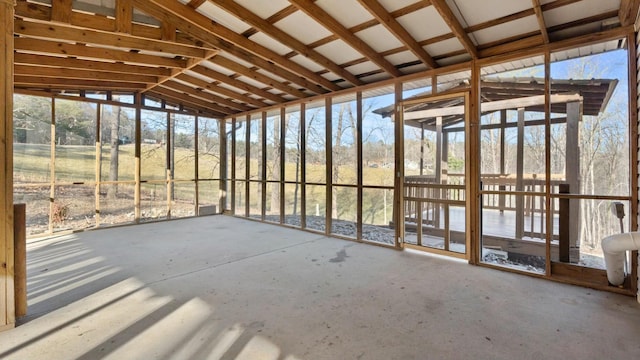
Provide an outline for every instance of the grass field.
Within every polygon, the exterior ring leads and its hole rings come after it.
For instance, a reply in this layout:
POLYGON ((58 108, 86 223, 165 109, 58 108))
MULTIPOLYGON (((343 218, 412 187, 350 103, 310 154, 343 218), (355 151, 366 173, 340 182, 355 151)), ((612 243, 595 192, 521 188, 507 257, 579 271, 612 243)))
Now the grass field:
MULTIPOLYGON (((77 145, 55 146, 54 177, 54 202, 50 203, 50 182, 52 174, 51 146, 42 144, 14 144, 14 202, 27 204, 29 234, 47 233, 51 221, 54 230, 95 227, 99 218, 100 225, 127 223, 134 221, 135 160, 133 144, 120 145, 118 152, 118 174, 116 185, 110 178, 110 146, 102 145, 100 166, 98 200, 96 206, 96 147, 77 145)), ((141 219, 161 219, 169 216, 173 217, 192 216, 196 214, 195 153, 194 149, 176 148, 174 156, 174 169, 171 183, 167 185, 167 155, 165 147, 159 144, 141 144, 141 219), (172 201, 167 201, 168 191, 173 191, 172 201)), ((364 185, 389 187, 389 189, 363 189, 363 223, 387 225, 393 213, 393 169, 377 167, 363 167, 364 185)), ((355 222, 357 197, 356 182, 356 165, 352 164, 334 167, 333 218, 355 222)), ((326 207, 326 187, 322 185, 306 185, 306 209, 301 209, 302 184, 288 184, 284 185, 285 215, 298 215, 303 211, 310 216, 324 216, 326 207)), ((199 173, 198 190, 199 204, 219 204, 219 160, 217 154, 208 154, 199 158, 199 173)), ((248 195, 251 216, 260 215, 262 187, 257 176, 250 176, 249 194, 245 193, 245 158, 236 161, 236 191, 235 196, 237 213, 243 214, 248 195)), ((266 201, 267 215, 279 215, 279 183, 268 182, 266 188, 266 201)), ((326 164, 308 163, 306 167, 307 183, 326 184, 326 164)), ((286 162, 284 171, 286 181, 300 181, 300 175, 296 176, 296 163, 286 162)), ((267 164, 267 180, 281 180, 273 172, 273 164, 267 164)), ((252 174, 259 174, 259 162, 251 158, 249 165, 252 174)))

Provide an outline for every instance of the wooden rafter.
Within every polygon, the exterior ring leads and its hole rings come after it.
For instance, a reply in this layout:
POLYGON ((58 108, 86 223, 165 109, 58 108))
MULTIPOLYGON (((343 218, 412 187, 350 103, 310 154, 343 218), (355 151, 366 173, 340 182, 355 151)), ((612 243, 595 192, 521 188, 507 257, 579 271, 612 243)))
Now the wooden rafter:
POLYGON ((70 23, 71 19, 72 9, 72 0, 52 0, 51 5, 52 12, 51 13, 51 20, 55 22, 70 23))
POLYGON ((431 68, 437 68, 438 64, 433 59, 426 51, 392 15, 376 0, 358 0, 361 5, 371 13, 374 17, 409 49, 415 55, 424 63, 431 68))
POLYGON ((179 91, 206 101, 212 104, 220 105, 232 109, 236 109, 242 111, 247 111, 252 109, 248 107, 243 105, 221 97, 217 95, 206 92, 201 89, 198 89, 173 80, 171 80, 164 83, 165 86, 177 91, 179 91))
POLYGON ((227 115, 233 113, 231 109, 216 105, 210 102, 173 89, 169 87, 163 85, 153 89, 151 92, 164 95, 177 100, 177 103, 184 103, 196 105, 198 107, 219 113, 227 115))
POLYGON ((188 74, 182 74, 178 76, 177 75, 176 79, 189 83, 197 87, 203 88, 208 90, 214 93, 226 96, 226 97, 234 99, 242 103, 250 104, 254 106, 259 108, 268 106, 268 104, 259 100, 243 94, 238 93, 234 91, 221 86, 217 86, 220 82, 208 82, 198 78, 192 76, 188 74))
POLYGON ((277 103, 282 103, 286 100, 278 95, 277 95, 230 77, 217 71, 208 68, 203 66, 198 66, 194 68, 193 67, 192 71, 215 80, 222 82, 231 86, 255 95, 260 96, 266 99, 273 101, 277 103))
POLYGON ((178 2, 166 0, 133 0, 135 6, 155 17, 173 24, 180 30, 213 46, 229 53, 292 82, 300 85, 316 93, 324 93, 328 90, 340 90, 340 87, 306 68, 278 54, 271 50, 244 37, 200 14, 193 9, 178 2))
POLYGON ((621 0, 619 12, 619 16, 620 22, 622 26, 626 26, 631 25, 635 23, 638 16, 640 5, 640 0, 621 0))
POLYGON ((130 82, 137 83, 154 83, 159 80, 156 76, 128 74, 87 70, 50 67, 46 67, 30 65, 18 65, 14 65, 14 70, 16 75, 49 77, 51 78, 72 79, 95 80, 130 82))
POLYGON ((216 64, 242 75, 284 92, 300 98, 307 97, 308 95, 301 91, 292 87, 279 82, 250 68, 248 68, 236 62, 223 57, 217 57, 211 60, 212 63, 216 64))
POLYGON ((178 69, 173 69, 171 74, 158 80, 158 81, 154 83, 149 85, 143 92, 147 91, 168 81, 174 78, 188 70, 190 70, 196 66, 200 65, 204 61, 209 60, 219 53, 216 51, 209 51, 203 58, 197 59, 189 59, 185 67, 178 69))
POLYGON ((469 37, 467 33, 444 0, 431 0, 431 4, 438 12, 467 51, 473 58, 478 58, 478 52, 475 46, 469 37))
POLYGON ((292 4, 322 25, 330 31, 335 34, 348 44, 374 63, 382 68, 388 73, 394 77, 402 75, 398 69, 361 39, 351 32, 334 18, 317 5, 311 0, 289 0, 292 4))
POLYGON ((136 37, 131 35, 95 30, 60 24, 51 24, 27 21, 16 19, 14 29, 14 33, 22 35, 77 42, 88 44, 93 44, 104 45, 128 49, 151 51, 166 54, 173 56, 177 55, 189 57, 204 58, 206 53, 207 49, 172 42, 136 37))
POLYGON ((65 42, 43 40, 39 39, 18 37, 14 40, 16 51, 27 52, 47 53, 60 55, 116 61, 140 64, 150 66, 161 66, 173 68, 182 68, 186 66, 186 60, 169 58, 144 54, 96 47, 91 47, 80 44, 73 44, 65 42))
POLYGON ((234 1, 228 0, 210 0, 220 7, 253 26, 254 27, 284 44, 290 47, 298 53, 321 65, 347 81, 355 85, 360 85, 363 83, 352 74, 329 59, 282 30, 281 30, 234 1))
POLYGON ((132 31, 132 24, 133 8, 130 0, 116 0, 115 8, 116 18, 116 31, 118 32, 130 34, 132 31))
POLYGON ((149 75, 161 77, 171 75, 171 69, 160 67, 153 67, 134 65, 112 62, 85 60, 73 58, 21 53, 15 53, 14 58, 14 64, 48 66, 72 69, 99 71, 128 74, 132 74, 149 75))
POLYGON ((549 43, 549 39, 547 27, 544 18, 543 12, 541 8, 540 1, 541 0, 531 0, 536 17, 540 28, 541 34, 543 38, 545 44, 549 43))
POLYGON ((72 79, 67 79, 51 77, 33 76, 28 76, 20 75, 15 77, 14 81, 17 86, 43 88, 55 88, 77 90, 87 90, 91 89, 96 90, 133 90, 137 91, 145 88, 146 84, 142 83, 136 83, 117 81, 72 79))

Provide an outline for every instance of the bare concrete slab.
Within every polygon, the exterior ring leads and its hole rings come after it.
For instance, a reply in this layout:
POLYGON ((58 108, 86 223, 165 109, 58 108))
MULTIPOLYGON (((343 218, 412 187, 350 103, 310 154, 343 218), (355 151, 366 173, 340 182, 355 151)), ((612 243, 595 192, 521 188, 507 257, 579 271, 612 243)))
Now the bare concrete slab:
POLYGON ((87 232, 28 243, 29 314, 15 330, 0 333, 0 359, 14 359, 342 359, 640 359, 640 307, 634 298, 566 285, 490 269, 471 266, 462 262, 387 249, 230 217, 216 216, 87 232))

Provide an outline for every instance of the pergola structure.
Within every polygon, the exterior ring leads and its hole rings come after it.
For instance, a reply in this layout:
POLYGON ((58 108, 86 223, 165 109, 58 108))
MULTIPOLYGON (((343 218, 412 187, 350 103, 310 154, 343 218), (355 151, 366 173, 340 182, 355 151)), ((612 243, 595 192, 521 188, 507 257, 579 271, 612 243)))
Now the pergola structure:
MULTIPOLYGON (((362 93, 385 87, 394 88, 393 118, 404 116, 405 123, 395 125, 396 154, 403 155, 402 125, 433 118, 430 109, 401 108, 403 86, 429 79, 430 107, 455 92, 465 94, 464 116, 456 118, 455 104, 447 104, 453 120, 466 125, 469 150, 466 161, 466 208, 480 209, 479 160, 480 119, 484 113, 520 107, 545 114, 542 124, 550 125, 557 105, 579 101, 583 115, 598 114, 608 101, 616 81, 551 80, 549 68, 553 52, 564 59, 628 48, 629 136, 630 229, 637 230, 638 201, 637 180, 637 29, 638 0, 487 0, 348 0, 279 0, 275 1, 229 0, 0 0, 0 23, 3 28, 0 50, 0 101, 3 105, 0 139, 0 205, 3 213, 0 231, 0 330, 15 324, 13 244, 13 94, 20 94, 72 100, 85 99, 99 104, 122 105, 118 96, 131 96, 138 120, 140 112, 156 101, 164 111, 220 119, 222 125, 257 118, 265 121, 267 112, 279 112, 283 120, 287 107, 322 102, 330 109, 332 98, 354 95, 361 100, 362 93), (524 68, 531 56, 542 60, 534 63, 544 68, 544 77, 533 81, 514 80, 490 81, 483 77, 506 70, 501 64, 524 68), (469 74, 463 87, 451 87, 446 77, 461 72, 469 74), (530 104, 509 105, 510 98, 529 99, 530 104), (578 89, 580 100, 564 93, 578 89)), ((606 284, 580 279, 602 279, 602 275, 546 263, 547 278, 603 288, 606 284)), ((466 218, 468 252, 464 257, 474 264, 480 263, 480 219, 478 211, 469 211, 466 218)), ((394 209, 403 208, 403 158, 395 156, 394 209)), ((141 129, 135 130, 136 183, 140 184, 141 129)), ((327 213, 331 218, 331 169, 327 165, 327 213)), ((630 280, 625 289, 612 289, 629 295, 637 290, 637 284, 630 280)), ((402 247, 403 229, 397 226, 393 246, 402 247)), ((362 169, 359 165, 357 191, 362 192, 362 169)), ((545 251, 549 259, 552 240, 548 234, 545 251)), ((233 164, 224 164, 220 178, 229 178, 226 168, 233 164)), ((327 163, 331 161, 331 142, 327 146, 327 163)), ((552 202, 550 186, 547 182, 547 201, 552 202)), ((327 129, 330 134, 331 116, 327 115, 327 129)), ((394 221, 399 224, 401 214, 397 210, 394 221)))

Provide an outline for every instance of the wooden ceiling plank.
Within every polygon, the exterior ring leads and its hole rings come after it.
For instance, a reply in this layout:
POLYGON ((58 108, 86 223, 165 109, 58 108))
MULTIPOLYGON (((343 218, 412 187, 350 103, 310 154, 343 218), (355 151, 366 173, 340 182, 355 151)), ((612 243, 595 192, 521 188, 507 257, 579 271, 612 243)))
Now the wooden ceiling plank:
POLYGON ((115 7, 116 32, 131 34, 132 32, 132 26, 133 8, 130 0, 116 0, 115 7))
POLYGON ((59 24, 50 24, 33 22, 15 19, 14 33, 22 35, 40 37, 85 43, 103 45, 140 50, 144 50, 173 55, 202 58, 205 56, 206 49, 200 48, 193 46, 175 43, 159 40, 154 40, 123 34, 102 31, 59 24))
POLYGON ((533 9, 534 11, 540 28, 541 34, 545 44, 549 44, 549 39, 547 27, 545 22, 543 13, 541 7, 540 0, 531 0, 532 2, 533 9))
POLYGON ((23 51, 56 54, 68 56, 74 56, 132 63, 147 65, 162 66, 173 68, 182 68, 186 66, 186 60, 168 58, 156 56, 95 47, 90 47, 83 45, 29 38, 19 37, 14 39, 15 47, 16 51, 23 51))
MULTIPOLYGON (((267 18, 266 21, 270 24, 274 24, 279 21, 283 19, 296 12, 297 8, 291 5, 290 5, 267 18)), ((258 29, 252 28, 242 33, 243 36, 248 38, 258 32, 258 29)))
POLYGON ((358 0, 361 5, 366 9, 388 30, 406 46, 410 49, 413 54, 430 68, 437 68, 438 64, 433 59, 426 51, 392 15, 376 0, 358 0))
POLYGON ((250 104, 254 106, 259 108, 268 106, 268 104, 257 99, 241 94, 229 89, 223 87, 217 86, 213 83, 208 82, 194 77, 187 74, 181 74, 175 78, 184 81, 201 88, 206 89, 214 93, 226 96, 226 97, 234 99, 243 103, 250 104))
POLYGON ((72 58, 52 56, 21 53, 14 53, 14 63, 17 64, 31 65, 48 66, 99 71, 157 76, 168 76, 172 73, 168 68, 152 67, 100 61, 84 60, 72 58))
POLYGON ((474 59, 478 58, 478 51, 473 43, 469 37, 467 33, 444 0, 431 0, 431 4, 438 12, 458 39, 462 44, 467 51, 474 59))
POLYGON ((210 0, 220 7, 244 21, 299 53, 329 70, 354 85, 360 85, 363 83, 349 72, 323 55, 314 50, 284 31, 276 27, 234 1, 230 0, 210 0))
POLYGON ((552 34, 552 33, 563 30, 584 25, 589 24, 596 22, 601 22, 607 19, 610 19, 618 17, 618 10, 613 10, 611 11, 584 18, 573 21, 552 26, 547 29, 548 33, 552 34))
POLYGON ((268 99, 277 103, 282 103, 286 101, 285 99, 280 96, 261 89, 249 84, 243 82, 211 69, 207 68, 203 66, 197 66, 191 70, 202 75, 221 82, 239 89, 262 97, 268 99))
POLYGON ((638 16, 638 12, 640 7, 640 0, 621 0, 619 12, 619 16, 620 22, 622 26, 626 26, 631 25, 635 23, 638 16))
POLYGON ((176 33, 176 28, 174 25, 167 22, 163 22, 161 26, 161 32, 162 40, 171 41, 176 41, 177 34, 176 33))
POLYGON ((255 80, 275 89, 277 89, 294 96, 301 98, 309 96, 303 92, 289 86, 283 84, 269 77, 226 58, 222 57, 216 57, 210 61, 218 65, 233 71, 244 76, 255 80))
POLYGON ((119 90, 133 90, 137 91, 144 88, 147 85, 143 83, 134 83, 115 81, 103 81, 75 79, 69 79, 34 76, 27 76, 22 75, 18 76, 15 76, 15 82, 17 86, 23 87, 27 87, 35 85, 40 88, 49 88, 53 89, 57 88, 61 89, 86 90, 92 89, 99 90, 106 90, 110 89, 119 90))
POLYGON ((207 0, 191 0, 187 5, 195 9, 196 9, 202 5, 207 0))
POLYGON ((178 82, 171 80, 164 83, 163 86, 178 91, 192 95, 206 101, 216 104, 223 105, 226 107, 236 109, 242 111, 248 111, 254 108, 249 107, 232 101, 211 93, 203 91, 202 89, 197 89, 178 82))
POLYGON ((63 23, 70 23, 71 19, 72 9, 72 0, 51 0, 51 21, 63 23))
POLYGON ((14 70, 17 75, 32 76, 37 76, 70 79, 103 80, 108 80, 139 83, 151 83, 156 82, 158 78, 154 76, 144 75, 125 74, 121 73, 106 72, 91 70, 85 70, 51 67, 47 67, 15 64, 14 66, 14 70))
POLYGON ((340 23, 311 0, 289 0, 292 4, 312 18, 337 36, 374 63, 382 68, 387 72, 394 77, 398 77, 403 74, 393 65, 361 39, 359 38, 340 23))
POLYGON ((178 2, 166 0, 133 0, 135 6, 161 20, 173 23, 178 29, 220 49, 241 58, 281 77, 306 88, 315 93, 325 93, 329 90, 340 90, 341 88, 327 79, 300 65, 244 37, 198 13, 189 7, 178 2))

